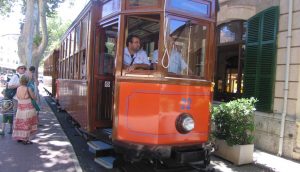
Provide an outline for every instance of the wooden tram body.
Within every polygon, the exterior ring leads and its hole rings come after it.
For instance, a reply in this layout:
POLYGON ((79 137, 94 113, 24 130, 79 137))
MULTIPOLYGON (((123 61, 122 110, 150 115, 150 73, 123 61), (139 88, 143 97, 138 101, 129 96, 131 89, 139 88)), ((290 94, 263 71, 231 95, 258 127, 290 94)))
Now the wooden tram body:
POLYGON ((126 154, 131 151, 130 160, 142 159, 146 156, 154 159, 158 157, 169 159, 174 156, 174 149, 176 152, 175 159, 182 163, 208 160, 207 150, 203 146, 208 140, 210 129, 210 116, 209 109, 213 94, 212 87, 215 50, 215 24, 216 19, 215 0, 155 0, 151 1, 117 0, 95 0, 89 2, 62 38, 61 43, 58 62, 57 97, 61 107, 67 111, 83 130, 96 133, 104 128, 112 128, 112 134, 109 138, 117 153, 126 154), (129 71, 124 68, 123 63, 124 50, 127 36, 132 34, 138 35, 143 42, 143 48, 146 52, 149 59, 153 61, 155 49, 158 50, 158 62, 152 64, 151 70, 139 70, 129 71), (170 53, 175 46, 185 56, 186 69, 177 74, 169 71, 168 66, 171 62, 170 53), (182 131, 182 121, 187 117, 195 123, 192 131, 182 131), (169 45, 171 38, 174 43, 169 45), (191 155, 195 158, 186 158, 191 155))
POLYGON ((46 58, 44 62, 43 81, 44 85, 50 93, 54 96, 56 96, 56 80, 58 77, 58 67, 59 51, 60 50, 56 49, 52 51, 46 58))

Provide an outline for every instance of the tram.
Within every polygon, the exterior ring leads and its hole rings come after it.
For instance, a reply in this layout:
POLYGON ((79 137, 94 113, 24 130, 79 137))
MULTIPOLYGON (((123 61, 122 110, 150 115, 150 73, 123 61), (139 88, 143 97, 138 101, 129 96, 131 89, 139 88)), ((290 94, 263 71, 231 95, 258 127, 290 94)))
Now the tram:
POLYGON ((114 152, 114 157, 100 156, 95 159, 108 168, 112 168, 117 164, 114 158, 133 162, 145 160, 155 164, 157 168, 177 168, 181 166, 188 166, 193 167, 200 166, 206 168, 209 164, 210 149, 206 147, 210 132, 210 108, 213 95, 213 77, 215 52, 216 0, 91 0, 72 24, 62 38, 59 50, 58 67, 58 77, 56 81, 56 97, 61 107, 67 111, 78 124, 80 130, 95 135, 98 140, 89 142, 90 148, 100 151, 107 143, 114 152), (125 63, 125 56, 129 51, 128 44, 134 44, 132 39, 128 41, 129 36, 139 38, 137 54, 142 51, 147 60, 138 66, 140 60, 135 62, 132 54, 133 61, 129 65, 125 63), (134 68, 128 69, 134 64, 134 68))

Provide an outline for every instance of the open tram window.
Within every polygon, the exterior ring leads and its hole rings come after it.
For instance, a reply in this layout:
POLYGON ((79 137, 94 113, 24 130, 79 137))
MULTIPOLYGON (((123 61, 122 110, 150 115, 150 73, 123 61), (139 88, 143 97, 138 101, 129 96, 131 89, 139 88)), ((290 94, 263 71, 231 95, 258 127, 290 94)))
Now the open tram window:
POLYGON ((87 69, 86 66, 86 55, 85 50, 81 52, 80 65, 81 72, 80 76, 81 74, 81 79, 83 80, 87 79, 86 70, 87 69))
POLYGON ((113 25, 103 28, 103 34, 101 34, 100 45, 100 51, 99 56, 100 54, 98 72, 101 75, 113 75, 114 73, 115 63, 116 51, 116 47, 118 31, 118 24, 113 24, 113 25))
POLYGON ((160 23, 160 15, 141 15, 129 16, 127 19, 127 33, 126 33, 123 63, 123 68, 126 72, 130 72, 135 70, 144 70, 155 69, 154 65, 150 63, 156 64, 158 60, 153 60, 153 56, 158 48, 160 23))
MULTIPOLYGON (((195 23, 189 20, 176 18, 170 18, 168 22, 167 39, 166 37, 167 43, 167 48, 168 52, 165 54, 168 58, 167 64, 164 64, 164 67, 169 69, 168 70, 169 75, 196 76, 197 77, 204 78, 205 72, 206 53, 206 49, 207 35, 208 26, 204 24, 195 23)), ((164 63, 166 61, 164 58, 164 63)))

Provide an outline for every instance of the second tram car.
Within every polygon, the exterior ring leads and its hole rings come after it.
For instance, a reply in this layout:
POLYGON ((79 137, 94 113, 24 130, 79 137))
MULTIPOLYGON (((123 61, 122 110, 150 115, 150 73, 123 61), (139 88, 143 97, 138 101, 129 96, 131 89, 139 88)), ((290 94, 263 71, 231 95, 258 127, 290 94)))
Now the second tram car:
MULTIPOLYGON (((66 110, 79 125, 81 129, 94 135, 98 140, 98 142, 89 141, 90 147, 106 144, 111 145, 118 159, 131 161, 147 160, 165 167, 178 166, 196 166, 200 164, 205 167, 209 165, 209 149, 205 147, 210 133, 210 114, 209 110, 212 96, 215 49, 216 0, 154 0, 150 1, 140 0, 91 0, 63 36, 59 50, 58 67, 57 91, 56 96, 61 107, 66 110), (129 52, 128 44, 137 48, 136 52, 129 52), (139 59, 139 54, 146 56, 147 61, 139 59), (134 37, 140 42, 134 42, 127 37, 134 37), (126 63, 126 57, 129 53, 130 63, 126 63)), ((96 160, 110 168, 114 166, 107 165, 111 159, 99 156, 96 160)))
POLYGON ((59 50, 57 49, 55 49, 48 55, 44 61, 43 81, 44 86, 50 93, 54 98, 56 95, 56 80, 58 77, 58 66, 59 50))

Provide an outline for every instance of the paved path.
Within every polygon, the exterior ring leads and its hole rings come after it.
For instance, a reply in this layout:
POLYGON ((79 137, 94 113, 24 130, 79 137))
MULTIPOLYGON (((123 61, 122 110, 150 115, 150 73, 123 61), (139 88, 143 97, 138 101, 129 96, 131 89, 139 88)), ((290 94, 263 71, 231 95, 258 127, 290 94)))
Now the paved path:
MULTIPOLYGON (((68 139, 64 133, 59 123, 51 110, 48 106, 42 97, 42 102, 40 116, 40 124, 43 124, 39 128, 35 138, 33 140, 33 145, 24 145, 13 140, 12 141, 11 135, 7 134, 0 138, 0 171, 3 172, 80 172, 82 171, 74 152, 73 148, 68 139)), ((8 125, 7 127, 6 127, 8 132, 8 125)))

